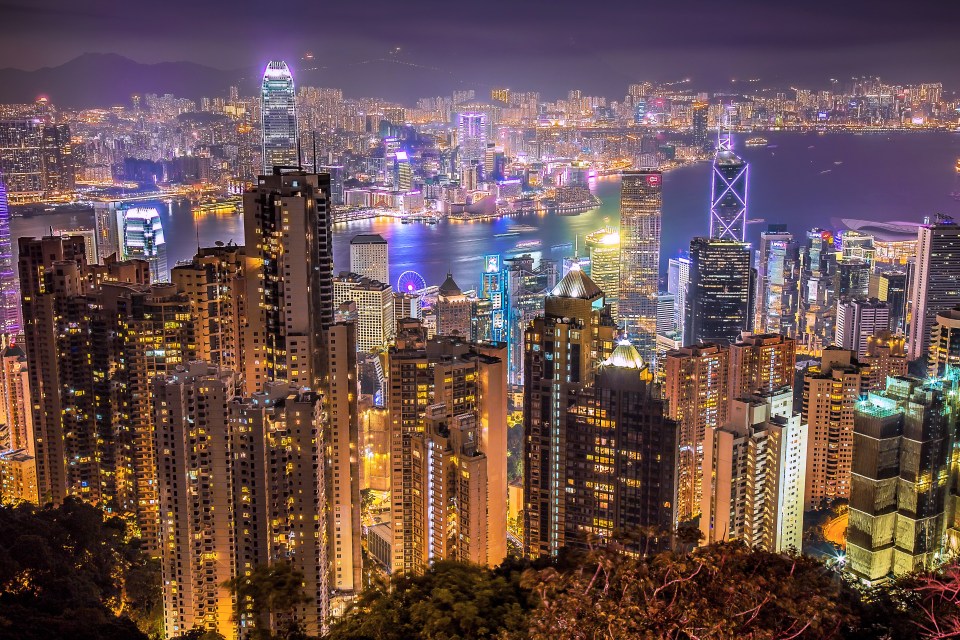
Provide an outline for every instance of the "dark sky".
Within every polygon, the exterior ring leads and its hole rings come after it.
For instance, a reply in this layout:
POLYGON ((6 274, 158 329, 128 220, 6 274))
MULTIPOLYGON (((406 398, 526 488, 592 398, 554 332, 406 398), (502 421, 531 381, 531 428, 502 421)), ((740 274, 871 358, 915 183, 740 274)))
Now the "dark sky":
POLYGON ((141 62, 190 61, 228 70, 256 68, 269 58, 286 58, 294 69, 308 66, 298 60, 306 50, 312 51, 320 67, 310 84, 385 83, 417 85, 413 94, 424 95, 422 87, 435 83, 437 94, 457 86, 481 89, 497 84, 542 90, 549 96, 573 87, 620 96, 627 83, 644 79, 667 80, 691 77, 699 86, 718 88, 733 78, 761 77, 767 82, 826 85, 828 78, 878 74, 896 81, 946 81, 950 88, 960 87, 960 5, 957 0, 790 0, 514 0, 256 0, 0 0, 0 66, 30 69, 62 63, 85 52, 116 52, 141 62))

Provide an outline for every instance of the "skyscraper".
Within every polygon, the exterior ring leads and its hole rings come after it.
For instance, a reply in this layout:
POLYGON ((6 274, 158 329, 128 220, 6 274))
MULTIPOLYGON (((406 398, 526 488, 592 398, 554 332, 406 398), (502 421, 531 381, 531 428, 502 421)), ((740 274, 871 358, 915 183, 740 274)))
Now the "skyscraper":
POLYGON ((13 268, 13 254, 10 227, 10 212, 7 199, 6 187, 4 182, 2 173, 0 173, 0 334, 17 334, 21 329, 20 316, 20 309, 19 288, 13 268))
POLYGON ((620 285, 618 306, 619 320, 626 334, 637 346, 645 362, 654 362, 656 345, 656 323, 661 231, 662 199, 662 173, 654 168, 623 172, 621 185, 620 234, 620 285))
POLYGON ((684 343, 689 344, 709 342, 730 343, 736 340, 742 331, 751 331, 753 319, 753 275, 750 245, 737 241, 721 239, 693 238, 690 247, 690 281, 686 298, 686 315, 684 343))
POLYGON ((604 228, 587 235, 585 241, 590 261, 590 277, 601 289, 604 293, 605 302, 610 306, 612 316, 615 322, 618 320, 618 302, 620 286, 620 237, 617 231, 609 227, 604 228))
POLYGON ((960 226, 949 217, 938 214, 932 224, 921 225, 918 230, 917 260, 910 293, 911 322, 908 337, 908 354, 911 360, 923 357, 927 354, 931 329, 938 313, 951 309, 957 302, 957 297, 960 290, 960 226))
POLYGON ((690 276, 690 259, 685 257, 670 258, 668 262, 668 268, 667 291, 675 295, 675 326, 681 337, 681 342, 685 329, 685 318, 686 300, 690 276))
POLYGON ((744 242, 747 217, 747 198, 748 164, 736 155, 730 147, 731 142, 729 138, 721 141, 713 163, 710 223, 710 237, 737 242, 744 242))
POLYGON ((118 210, 118 228, 122 260, 139 259, 146 261, 149 265, 151 282, 169 282, 166 241, 159 212, 155 207, 134 207, 118 210))
POLYGON ((385 348, 393 338, 396 332, 395 297, 391 287, 387 284, 353 273, 342 272, 333 280, 334 292, 334 306, 338 308, 345 302, 352 301, 356 303, 356 346, 359 351, 368 353, 372 350, 379 350, 385 348))
POLYGON ((948 368, 960 369, 960 305, 952 309, 938 313, 933 327, 928 361, 929 375, 933 377, 942 377, 948 374, 948 368))
POLYGON ((691 106, 692 143, 698 152, 703 151, 707 145, 707 137, 708 115, 709 104, 705 102, 695 101, 691 106))
POLYGON ((860 360, 866 355, 869 337, 890 329, 890 319, 889 308, 886 303, 873 298, 866 300, 862 299, 844 300, 838 301, 836 319, 835 344, 841 348, 852 350, 860 360))
POLYGON ((390 284, 388 245, 386 240, 380 234, 360 234, 350 239, 350 271, 360 275, 386 284, 390 284))
POLYGON ((567 408, 581 390, 593 380, 597 364, 607 358, 614 348, 615 328, 599 287, 575 264, 546 298, 542 316, 537 317, 526 329, 524 337, 524 395, 523 416, 525 437, 524 444, 524 553, 531 558, 554 555, 565 545, 566 524, 565 513, 568 469, 566 439, 567 408))
POLYGON ((777 230, 771 225, 771 230, 761 233, 759 247, 757 253, 757 274, 756 289, 755 330, 773 333, 791 333, 796 330, 797 296, 797 279, 794 271, 797 266, 795 258, 796 247, 792 235, 784 230, 777 230))
POLYGON ((294 167, 299 165, 299 160, 297 155, 298 131, 296 108, 296 95, 293 77, 285 61, 269 61, 263 75, 261 93, 262 166, 264 174, 270 175, 276 166, 294 167))
POLYGON ((794 339, 778 334, 756 334, 744 333, 730 347, 730 388, 729 397, 731 401, 752 394, 774 392, 786 387, 792 387, 794 383, 796 356, 796 343, 794 339))
POLYGON ((243 195, 248 316, 245 335, 246 367, 245 386, 248 394, 261 389, 269 381, 284 381, 314 390, 320 390, 325 366, 322 347, 327 329, 334 320, 333 289, 333 262, 328 175, 275 169, 272 175, 259 176, 258 186, 243 195))
POLYGON ((482 112, 466 112, 458 114, 457 129, 460 152, 460 160, 462 168, 466 169, 475 164, 481 165, 484 163, 487 146, 487 114, 482 112))
POLYGON ((453 278, 452 273, 448 273, 447 277, 439 287, 436 306, 437 310, 437 335, 458 335, 464 338, 469 338, 471 334, 471 301, 462 291, 453 278))

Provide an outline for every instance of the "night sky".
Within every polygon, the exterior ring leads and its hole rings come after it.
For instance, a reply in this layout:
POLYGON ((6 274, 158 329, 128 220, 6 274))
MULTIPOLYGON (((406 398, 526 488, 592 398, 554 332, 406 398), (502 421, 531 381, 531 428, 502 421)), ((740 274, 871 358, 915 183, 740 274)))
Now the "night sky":
POLYGON ((541 90, 548 98, 572 88, 621 96, 627 83, 645 79, 668 81, 691 77, 698 89, 728 88, 730 79, 762 78, 764 82, 826 87, 830 78, 870 74, 901 82, 943 80, 950 88, 960 85, 960 3, 955 0, 791 2, 776 0, 552 0, 548 1, 416 0, 285 1, 215 0, 0 0, 0 66, 29 69, 60 64, 87 51, 118 53, 141 62, 189 61, 227 70, 250 70, 275 57, 288 59, 295 70, 309 66, 299 58, 312 50, 320 79, 310 83, 341 86, 345 83, 436 85, 434 95, 461 86, 481 90, 494 85, 541 90))

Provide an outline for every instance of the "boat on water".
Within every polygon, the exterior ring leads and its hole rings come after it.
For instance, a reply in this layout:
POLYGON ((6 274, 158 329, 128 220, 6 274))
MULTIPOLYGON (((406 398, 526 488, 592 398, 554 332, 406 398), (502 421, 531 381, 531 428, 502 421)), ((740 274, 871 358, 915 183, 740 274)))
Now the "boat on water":
POLYGON ((516 236, 520 235, 521 234, 517 231, 510 231, 506 232, 498 233, 494 234, 494 237, 498 238, 516 236))
POLYGON ((839 165, 843 164, 843 161, 834 161, 833 165, 839 165))
POLYGON ((960 159, 959 157, 956 161, 955 166, 956 171, 959 172, 960 172, 960 159))
POLYGON ((530 225, 516 225, 511 227, 511 231, 516 232, 533 232, 539 230, 535 227, 530 225))
POLYGON ((527 240, 519 242, 515 245, 516 249, 526 249, 535 248, 541 246, 542 242, 539 240, 527 240))
POLYGON ((766 146, 769 142, 766 138, 760 137, 754 137, 746 140, 745 145, 749 147, 753 147, 766 146))

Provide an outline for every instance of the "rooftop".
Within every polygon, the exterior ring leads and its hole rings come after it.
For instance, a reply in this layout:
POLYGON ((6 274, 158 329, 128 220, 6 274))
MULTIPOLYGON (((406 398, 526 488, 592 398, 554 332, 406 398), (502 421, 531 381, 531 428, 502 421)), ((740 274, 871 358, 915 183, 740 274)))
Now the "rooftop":
POLYGON ((550 292, 550 296, 555 297, 584 299, 585 300, 591 300, 604 295, 602 290, 585 274, 576 262, 563 278, 550 292))

